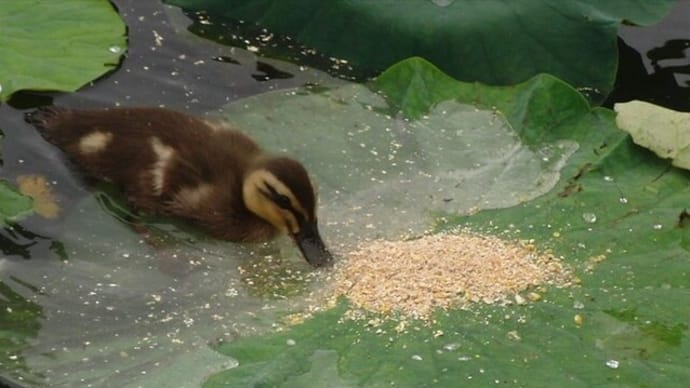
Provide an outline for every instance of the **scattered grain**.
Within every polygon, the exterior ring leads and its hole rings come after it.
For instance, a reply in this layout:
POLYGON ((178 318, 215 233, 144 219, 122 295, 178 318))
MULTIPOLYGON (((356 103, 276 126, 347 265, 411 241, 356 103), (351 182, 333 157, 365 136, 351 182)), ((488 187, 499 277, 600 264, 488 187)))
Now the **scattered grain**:
POLYGON ((375 313, 397 317, 403 321, 394 329, 399 333, 407 329, 403 319, 411 318, 427 321, 435 309, 464 308, 473 303, 500 304, 525 304, 541 300, 541 295, 535 292, 526 293, 527 299, 519 294, 526 290, 543 285, 561 287, 574 285, 570 271, 550 252, 538 252, 533 241, 505 241, 493 236, 482 236, 464 232, 457 234, 446 234, 432 235, 409 241, 391 241, 377 240, 364 242, 344 260, 337 264, 333 276, 333 297, 346 296, 356 308, 345 314, 348 319, 372 319, 368 314, 375 313))
POLYGON ((527 304, 527 300, 519 294, 515 294, 515 302, 519 305, 523 305, 527 304))
POLYGON ((521 340, 521 336, 519 334, 516 330, 514 330, 506 333, 506 337, 510 340, 515 341, 519 341, 521 340))
POLYGON ((535 292, 531 292, 526 296, 533 302, 539 301, 541 299, 541 295, 539 293, 535 292))

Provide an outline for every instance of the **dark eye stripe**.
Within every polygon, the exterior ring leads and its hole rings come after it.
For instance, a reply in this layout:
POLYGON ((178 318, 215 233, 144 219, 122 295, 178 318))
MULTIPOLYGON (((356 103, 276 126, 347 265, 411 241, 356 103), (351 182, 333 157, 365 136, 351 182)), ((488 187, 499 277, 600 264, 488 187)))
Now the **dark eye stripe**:
POLYGON ((294 209, 290 200, 286 195, 281 194, 271 185, 264 181, 264 184, 268 191, 260 190, 263 195, 264 195, 275 203, 280 207, 284 209, 289 210, 295 214, 295 209, 294 209))
POLYGON ((288 197, 284 195, 280 194, 278 194, 272 198, 275 203, 280 207, 287 210, 293 210, 292 205, 288 197))

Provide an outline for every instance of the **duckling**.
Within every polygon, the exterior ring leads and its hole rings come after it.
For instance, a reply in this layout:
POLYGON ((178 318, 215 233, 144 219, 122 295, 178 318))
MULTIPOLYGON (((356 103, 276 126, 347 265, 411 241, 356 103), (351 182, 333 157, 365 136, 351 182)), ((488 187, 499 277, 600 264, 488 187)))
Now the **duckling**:
POLYGON ((202 119, 171 110, 145 107, 92 110, 77 110, 50 106, 26 114, 26 121, 36 127, 44 138, 61 149, 88 174, 121 187, 128 201, 141 212, 182 218, 212 237, 237 242, 265 241, 281 233, 289 234, 307 261, 314 266, 328 265, 333 260, 319 233, 316 214, 316 197, 313 185, 303 165, 288 157, 271 155, 265 152, 249 137, 223 123, 202 119))

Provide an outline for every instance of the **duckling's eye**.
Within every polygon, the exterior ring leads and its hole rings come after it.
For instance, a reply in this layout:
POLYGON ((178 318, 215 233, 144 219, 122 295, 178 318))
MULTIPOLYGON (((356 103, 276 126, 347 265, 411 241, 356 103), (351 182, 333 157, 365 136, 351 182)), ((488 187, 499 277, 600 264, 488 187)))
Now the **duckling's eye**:
POLYGON ((292 205, 290 199, 285 195, 281 194, 272 186, 264 181, 264 183, 268 191, 261 190, 262 193, 280 207, 287 210, 292 210, 292 205))
POLYGON ((284 209, 289 210, 292 208, 291 203, 288 197, 284 195, 280 194, 274 194, 276 195, 272 196, 272 200, 280 207, 284 209))

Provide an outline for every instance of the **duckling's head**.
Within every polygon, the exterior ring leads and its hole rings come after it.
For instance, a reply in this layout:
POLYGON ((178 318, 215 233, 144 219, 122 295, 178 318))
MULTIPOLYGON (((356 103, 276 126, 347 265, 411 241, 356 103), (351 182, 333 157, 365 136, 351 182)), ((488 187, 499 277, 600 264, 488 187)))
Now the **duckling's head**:
POLYGON ((316 197, 313 186, 305 169, 299 162, 285 157, 263 159, 256 162, 244 179, 243 188, 243 199, 248 209, 291 237, 296 244, 307 261, 314 266, 322 266, 331 263, 333 259, 319 235, 316 214, 316 197))

